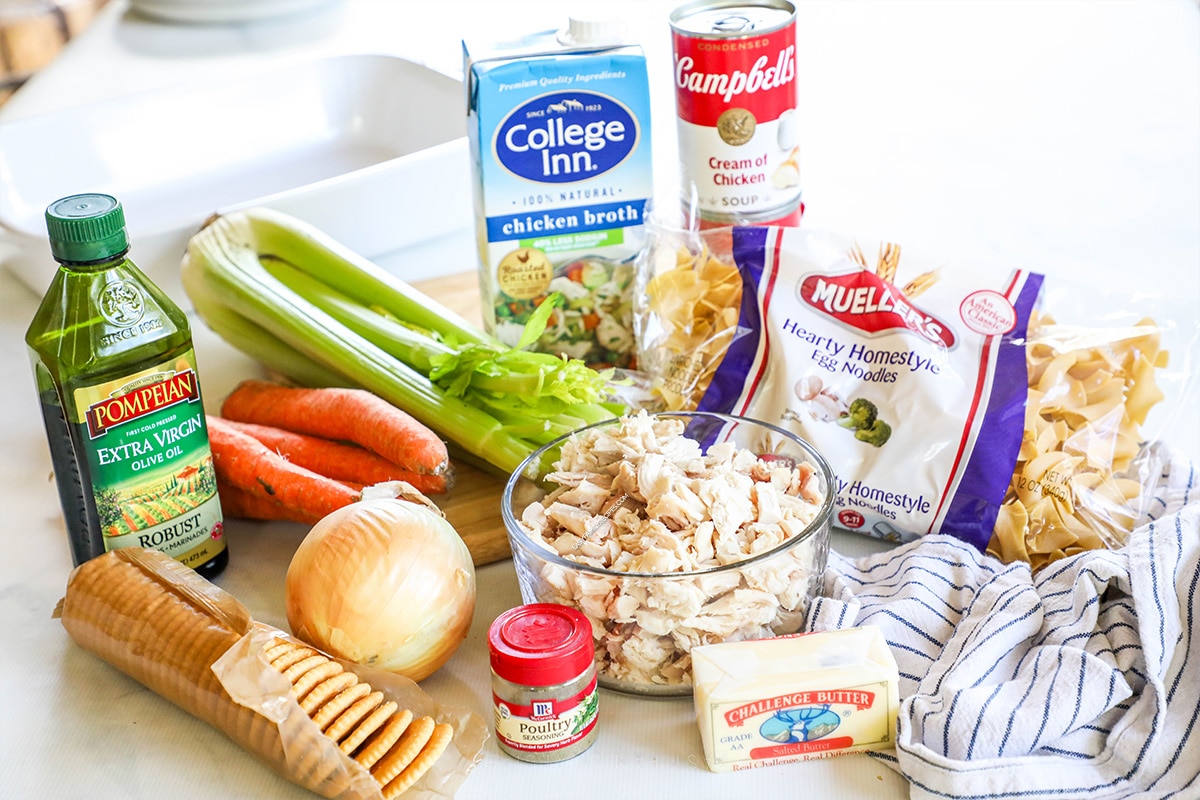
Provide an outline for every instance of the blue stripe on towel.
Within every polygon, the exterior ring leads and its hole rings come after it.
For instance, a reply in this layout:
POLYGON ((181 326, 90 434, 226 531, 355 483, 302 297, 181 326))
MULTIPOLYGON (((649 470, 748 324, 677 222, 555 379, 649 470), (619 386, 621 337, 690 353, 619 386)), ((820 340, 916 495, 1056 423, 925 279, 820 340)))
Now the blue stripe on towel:
POLYGON ((1195 632, 1200 600, 1200 508, 1194 465, 1173 456, 1153 497, 1162 500, 1119 550, 1084 553, 1056 562, 1032 576, 1025 565, 1003 565, 949 536, 930 536, 860 560, 831 554, 824 595, 813 604, 808 626, 815 631, 871 623, 881 628, 901 670, 901 703, 895 749, 870 754, 907 777, 913 800, 1037 800, 1055 798, 1090 800, 1200 800, 1200 637, 1195 632))

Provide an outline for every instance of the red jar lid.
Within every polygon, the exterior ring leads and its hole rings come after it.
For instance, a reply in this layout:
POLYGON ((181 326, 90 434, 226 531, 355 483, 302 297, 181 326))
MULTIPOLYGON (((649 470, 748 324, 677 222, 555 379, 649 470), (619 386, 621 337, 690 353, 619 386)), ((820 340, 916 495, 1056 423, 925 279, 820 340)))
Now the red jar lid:
POLYGON ((497 675, 513 683, 531 686, 549 686, 567 682, 576 678, 592 665, 594 649, 590 622, 581 612, 573 608, 556 604, 542 603, 519 606, 503 613, 493 621, 488 634, 491 666, 497 675))

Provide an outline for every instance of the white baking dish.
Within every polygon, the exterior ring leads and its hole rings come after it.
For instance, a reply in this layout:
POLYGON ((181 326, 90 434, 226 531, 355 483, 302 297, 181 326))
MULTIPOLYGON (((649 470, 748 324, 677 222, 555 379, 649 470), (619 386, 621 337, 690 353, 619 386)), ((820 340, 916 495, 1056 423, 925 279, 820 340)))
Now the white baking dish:
POLYGON ((0 124, 0 259, 23 281, 39 292, 46 288, 55 268, 46 239, 43 211, 52 200, 74 193, 99 191, 116 195, 125 206, 134 261, 183 304, 177 269, 188 238, 213 211, 260 203, 303 217, 365 255, 378 256, 462 230, 469 232, 471 212, 469 172, 461 82, 405 59, 382 55, 351 55, 314 60, 220 84, 189 84, 0 124))

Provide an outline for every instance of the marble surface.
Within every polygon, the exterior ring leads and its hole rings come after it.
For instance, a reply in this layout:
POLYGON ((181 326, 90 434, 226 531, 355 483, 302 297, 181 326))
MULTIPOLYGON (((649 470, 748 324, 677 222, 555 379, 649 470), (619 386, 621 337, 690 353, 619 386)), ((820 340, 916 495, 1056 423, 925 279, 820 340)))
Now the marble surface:
MULTIPOLYGON (((890 238, 951 254, 1019 264, 1046 273, 1058 303, 1099 314, 1136 301, 1185 332, 1171 374, 1195 373, 1200 281, 1200 13, 1192 0, 1019 3, 904 2, 808 2, 800 5, 801 140, 807 226, 890 238)), ((7 634, 0 656, 0 795, 17 798, 297 798, 312 796, 272 774, 222 737, 73 645, 52 615, 71 564, 22 337, 38 295, 8 273, 0 273, 0 357, 9 388, 1 396, 0 506, 5 510, 5 556, 0 562, 0 616, 7 634)), ((406 2, 347 0, 292 17, 224 25, 170 25, 139 16, 114 0, 90 29, 4 106, 0 121, 60 110, 79 103, 331 52, 395 52, 457 76, 461 36, 508 26, 529 31, 561 24, 566 3, 406 2)), ((810 793, 832 799, 907 797, 908 785, 888 768, 861 755, 724 776, 707 772, 688 701, 636 699, 604 691, 600 737, 590 752, 562 765, 527 765, 505 757, 491 743, 458 798, 589 798, 673 796, 730 800, 810 793)), ((218 581, 264 622, 284 626, 282 578, 304 530, 298 525, 231 522, 231 567, 218 581)), ((479 569, 479 607, 471 635, 448 665, 423 685, 436 698, 488 714, 490 697, 484 633, 492 618, 520 600, 509 561, 479 569)), ((668 16, 675 3, 615 2, 646 47, 657 82, 655 131, 662 188, 674 181, 668 16)), ((376 254, 383 265, 410 279, 472 269, 472 245, 466 233, 426 243, 419 253, 376 254)), ((197 324, 196 347, 210 404, 256 367, 197 324)), ((1198 461, 1200 436, 1195 414, 1164 415, 1153 432, 1198 461)), ((881 546, 865 539, 838 535, 834 548, 855 555, 881 546)), ((1166 407, 1176 407, 1186 385, 1171 380, 1166 407)))

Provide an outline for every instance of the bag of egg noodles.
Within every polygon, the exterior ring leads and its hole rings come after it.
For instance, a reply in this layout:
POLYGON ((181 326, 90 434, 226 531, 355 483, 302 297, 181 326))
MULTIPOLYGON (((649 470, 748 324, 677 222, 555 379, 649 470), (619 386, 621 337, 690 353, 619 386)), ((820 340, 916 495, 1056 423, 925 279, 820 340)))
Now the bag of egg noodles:
POLYGON ((640 366, 651 378, 658 406, 734 413, 770 422, 799 434, 827 457, 837 475, 836 526, 898 543, 929 533, 950 533, 1008 561, 1024 560, 1036 567, 1080 550, 1119 546, 1135 523, 1146 478, 1138 470, 1147 412, 1163 398, 1155 376, 1167 364, 1158 323, 1148 318, 1099 329, 1062 324, 1040 309, 1044 275, 989 264, 928 261, 893 244, 795 228, 739 227, 701 231, 677 230, 657 225, 639 259, 636 324, 640 366))

